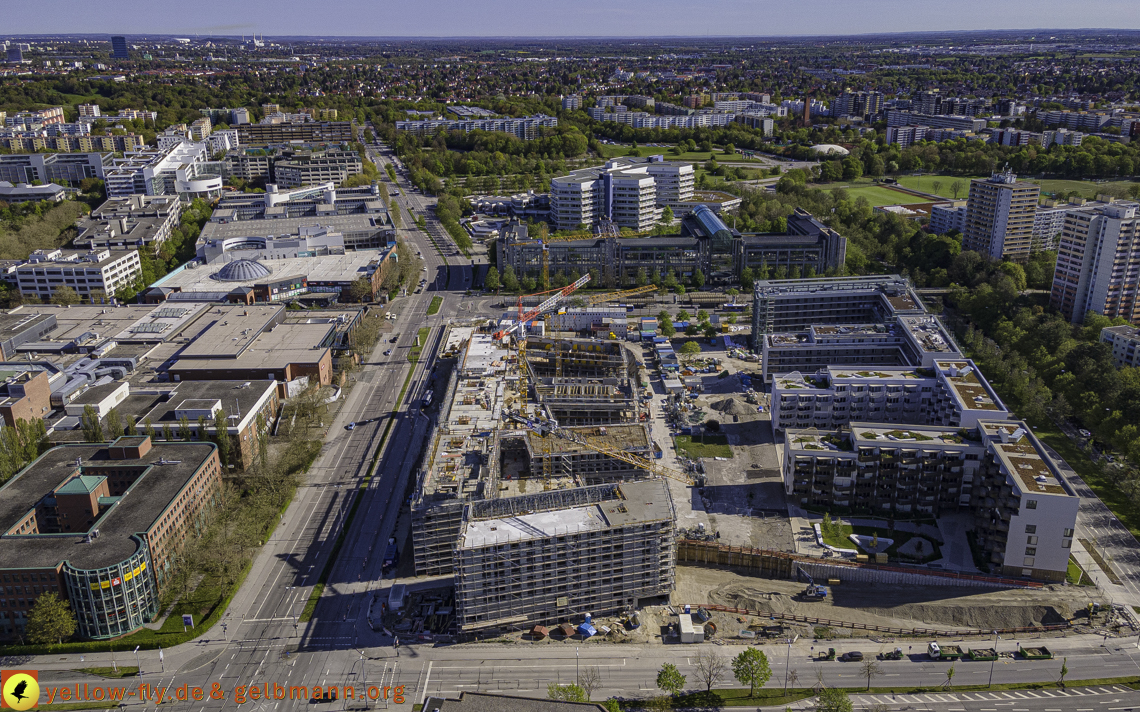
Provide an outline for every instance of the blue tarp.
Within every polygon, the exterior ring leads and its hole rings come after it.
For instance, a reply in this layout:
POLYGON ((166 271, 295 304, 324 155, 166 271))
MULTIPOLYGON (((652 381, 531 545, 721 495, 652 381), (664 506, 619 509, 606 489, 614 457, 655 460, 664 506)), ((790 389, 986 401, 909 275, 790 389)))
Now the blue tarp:
POLYGON ((592 636, 596 634, 596 630, 590 623, 584 623, 579 625, 577 629, 578 633, 584 637, 582 638, 587 638, 592 636))

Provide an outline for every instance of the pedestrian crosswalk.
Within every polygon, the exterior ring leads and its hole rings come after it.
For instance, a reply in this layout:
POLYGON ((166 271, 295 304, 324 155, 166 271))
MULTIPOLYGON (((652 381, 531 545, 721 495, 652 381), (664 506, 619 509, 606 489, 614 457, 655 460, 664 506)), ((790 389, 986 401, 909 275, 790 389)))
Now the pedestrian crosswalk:
POLYGON ((902 704, 919 704, 961 702, 1001 702, 1031 700, 1043 700, 1049 698, 1076 697, 1128 693, 1133 691, 1120 686, 1101 686, 1064 689, 981 692, 935 693, 899 695, 884 694, 852 696, 852 701, 858 706, 902 704))

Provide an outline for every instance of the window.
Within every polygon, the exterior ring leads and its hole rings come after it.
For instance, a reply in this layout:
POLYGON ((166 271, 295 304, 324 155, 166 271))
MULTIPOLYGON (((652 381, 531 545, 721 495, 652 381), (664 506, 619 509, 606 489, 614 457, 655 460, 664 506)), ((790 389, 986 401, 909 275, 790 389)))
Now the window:
POLYGON ((1027 547, 1025 551, 1025 555, 1028 556, 1035 556, 1036 548, 1037 547, 1027 547))
POLYGON ((1066 528, 1064 531, 1063 537, 1070 538, 1074 535, 1074 530, 1070 528, 1066 528))
POLYGON ((1025 530, 1026 534, 1035 534, 1036 532, 1036 525, 1026 525, 1025 530))
POLYGON ((1071 548, 1071 544, 1072 540, 1070 539, 1065 539, 1062 544, 1062 548, 1067 548, 1065 549, 1071 548))
POLYGON ((1027 537, 1027 544, 1032 545, 1036 545, 1038 542, 1038 537, 1036 536, 1031 536, 1027 537))
POLYGON ((1032 567, 1034 564, 1034 557, 1025 557, 1023 562, 1023 566, 1028 567, 1032 567))
POLYGON ((1037 507, 1037 500, 1026 500, 1026 508, 1034 511, 1037 507))

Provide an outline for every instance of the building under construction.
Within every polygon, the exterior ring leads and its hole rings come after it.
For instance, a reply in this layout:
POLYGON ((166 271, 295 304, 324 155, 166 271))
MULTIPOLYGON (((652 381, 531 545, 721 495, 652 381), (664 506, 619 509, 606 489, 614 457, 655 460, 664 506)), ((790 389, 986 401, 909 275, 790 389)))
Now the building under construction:
POLYGON ((607 615, 634 609, 644 599, 670 594, 674 584, 674 509, 666 482, 657 480, 559 490, 470 503, 458 537, 456 556, 456 599, 461 630, 564 621, 589 613, 607 615))
POLYGON ((631 524, 637 517, 659 519, 646 502, 666 506, 670 542, 673 524, 667 489, 662 482, 637 483, 637 487, 657 487, 662 496, 648 499, 637 494, 637 509, 619 501, 625 489, 648 476, 661 452, 644 423, 646 408, 630 376, 636 376, 636 362, 620 343, 610 342, 527 338, 520 365, 518 351, 487 333, 453 328, 446 341, 458 344, 455 369, 442 398, 438 421, 420 468, 412 504, 412 534, 416 575, 455 575, 465 565, 468 577, 457 589, 457 612, 466 629, 497 625, 510 616, 544 621, 587 605, 598 614, 634 604, 634 598, 666 594, 672 583, 672 545, 661 543, 663 524, 643 528, 631 524), (615 547, 661 550, 659 570, 622 581, 621 573, 599 577, 598 584, 557 576, 582 590, 565 605, 557 605, 565 591, 552 598, 545 594, 558 586, 511 584, 510 592, 490 595, 507 584, 480 581, 470 575, 486 557, 521 557, 511 568, 547 549, 551 564, 562 559, 566 538, 508 513, 530 512, 557 529, 558 522, 594 523, 573 541, 587 558, 612 555, 615 547), (488 522, 503 517, 530 532, 526 547, 500 549, 485 532, 500 530, 488 522), (496 605, 509 601, 512 614, 506 617, 496 605))

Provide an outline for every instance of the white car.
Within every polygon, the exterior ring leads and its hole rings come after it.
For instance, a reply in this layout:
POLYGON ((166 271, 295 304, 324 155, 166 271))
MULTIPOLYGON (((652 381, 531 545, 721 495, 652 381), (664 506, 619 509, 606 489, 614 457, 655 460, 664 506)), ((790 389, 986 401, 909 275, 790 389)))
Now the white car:
POLYGON ((1085 429, 1080 429, 1078 432, 1082 437, 1087 438, 1091 437, 1091 432, 1085 429))
POLYGON ((346 426, 346 430, 350 431, 354 430, 356 426, 356 422, 351 422, 346 426))

